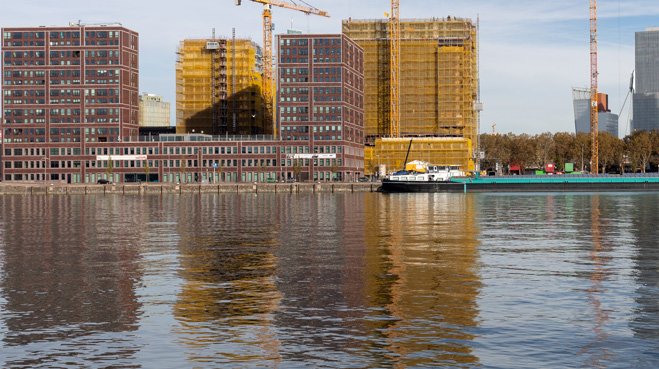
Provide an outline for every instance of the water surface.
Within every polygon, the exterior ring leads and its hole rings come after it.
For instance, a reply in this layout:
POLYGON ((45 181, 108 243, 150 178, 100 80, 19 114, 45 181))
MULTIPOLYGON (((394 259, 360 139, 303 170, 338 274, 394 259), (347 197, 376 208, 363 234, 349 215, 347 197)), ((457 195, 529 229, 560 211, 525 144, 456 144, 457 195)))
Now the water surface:
POLYGON ((0 196, 0 366, 10 368, 54 367, 183 368, 234 368, 253 367, 310 368, 478 367, 489 368, 625 367, 651 368, 659 366, 659 258, 658 246, 659 194, 397 194, 358 193, 352 194, 285 194, 121 196, 0 196))

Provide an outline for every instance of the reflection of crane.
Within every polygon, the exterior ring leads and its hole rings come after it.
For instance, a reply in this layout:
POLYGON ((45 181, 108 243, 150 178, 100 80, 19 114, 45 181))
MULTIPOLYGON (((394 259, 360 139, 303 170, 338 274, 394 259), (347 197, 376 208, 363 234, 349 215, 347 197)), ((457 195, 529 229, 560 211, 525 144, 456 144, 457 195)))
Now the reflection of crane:
MULTIPOLYGON (((304 6, 280 0, 251 0, 251 1, 263 4, 263 58, 263 92, 267 113, 273 113, 273 80, 272 82, 273 73, 272 54, 273 56, 272 43, 272 34, 273 28, 271 12, 271 6, 276 6, 299 11, 308 14, 312 14, 329 17, 327 12, 311 6, 304 6)), ((235 0, 235 5, 241 5, 241 0, 235 0)), ((273 134, 277 134, 273 128, 273 134)))
POLYGON ((598 134, 599 126, 598 121, 598 71, 597 60, 598 56, 597 43, 597 0, 590 0, 590 62, 591 84, 590 89, 591 97, 590 118, 591 140, 592 151, 591 152, 591 173, 599 173, 598 152, 599 141, 598 134))
POLYGON ((390 40, 390 125, 389 134, 393 137, 400 137, 400 97, 399 93, 400 83, 400 23, 399 0, 391 0, 391 15, 389 20, 390 40))

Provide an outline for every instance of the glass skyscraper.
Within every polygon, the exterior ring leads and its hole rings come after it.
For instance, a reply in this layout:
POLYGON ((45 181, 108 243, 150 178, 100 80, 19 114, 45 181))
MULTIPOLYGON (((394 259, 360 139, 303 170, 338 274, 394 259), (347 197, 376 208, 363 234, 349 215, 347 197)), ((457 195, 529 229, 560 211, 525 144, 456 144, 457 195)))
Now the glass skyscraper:
POLYGON ((635 65, 636 77, 635 90, 633 104, 634 118, 632 124, 632 131, 647 130, 659 130, 659 28, 648 29, 648 30, 636 33, 635 42, 635 65))

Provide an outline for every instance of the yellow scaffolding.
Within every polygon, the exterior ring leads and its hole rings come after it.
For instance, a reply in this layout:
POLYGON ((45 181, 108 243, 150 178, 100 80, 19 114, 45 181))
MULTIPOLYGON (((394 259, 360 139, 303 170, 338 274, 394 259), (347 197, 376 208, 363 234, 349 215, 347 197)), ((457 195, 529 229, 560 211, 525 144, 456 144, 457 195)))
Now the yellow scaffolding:
MULTIPOLYGON (((478 113, 475 109, 478 90, 477 47, 476 26, 468 19, 450 17, 415 20, 401 20, 400 63, 400 136, 435 136, 468 138, 471 142, 476 143, 478 113)), ((373 144, 375 138, 388 136, 390 117, 390 64, 388 20, 355 20, 349 19, 342 22, 343 33, 364 48, 364 86, 365 132, 368 144, 373 144)))
POLYGON ((176 119, 177 133, 203 132, 210 134, 223 134, 268 133, 264 124, 264 102, 261 90, 262 77, 260 48, 252 41, 247 39, 235 39, 235 61, 233 57, 233 41, 225 39, 189 39, 180 42, 176 67, 176 119), (236 115, 236 126, 233 125, 234 111, 236 115))
POLYGON ((466 171, 474 171, 474 164, 472 158, 472 143, 470 139, 454 137, 422 137, 420 138, 376 138, 374 146, 367 146, 365 150, 365 175, 374 175, 382 167, 386 173, 404 169, 406 156, 408 156, 407 161, 419 160, 438 165, 457 165, 466 171))

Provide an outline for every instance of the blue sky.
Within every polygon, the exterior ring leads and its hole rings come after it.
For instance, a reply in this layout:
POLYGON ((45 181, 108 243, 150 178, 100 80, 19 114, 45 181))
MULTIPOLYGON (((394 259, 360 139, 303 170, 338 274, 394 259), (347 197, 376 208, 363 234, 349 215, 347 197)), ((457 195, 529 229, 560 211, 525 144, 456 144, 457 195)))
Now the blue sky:
MULTIPOLYGON (((587 0, 559 0, 541 1, 519 0, 475 0, 471 1, 423 0, 401 0, 401 17, 406 18, 420 18, 454 16, 476 19, 480 15, 481 67, 481 91, 485 109, 481 118, 481 132, 490 132, 492 123, 496 123, 497 132, 531 133, 569 131, 574 129, 570 88, 589 86, 589 29, 587 0)), ((140 33, 140 91, 162 95, 175 105, 175 62, 178 43, 185 38, 209 37, 214 27, 218 36, 229 36, 234 26, 238 37, 249 37, 261 44, 261 5, 247 0, 242 0, 242 6, 236 7, 233 0, 152 1, 118 0, 103 2, 76 0, 23 0, 0 6, 0 27, 63 25, 79 20, 87 24, 118 22, 140 33)), ((609 93, 611 110, 618 113, 626 94, 629 76, 634 68, 634 32, 659 26, 659 0, 599 0, 600 91, 609 93)), ((389 0, 308 0, 313 6, 329 11, 331 18, 309 16, 286 9, 273 8, 273 17, 277 34, 291 27, 313 33, 340 33, 342 18, 366 19, 381 18, 389 9, 389 0)), ((620 133, 625 134, 629 115, 626 107, 621 116, 620 133)))

